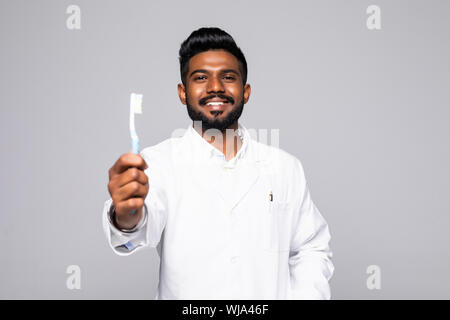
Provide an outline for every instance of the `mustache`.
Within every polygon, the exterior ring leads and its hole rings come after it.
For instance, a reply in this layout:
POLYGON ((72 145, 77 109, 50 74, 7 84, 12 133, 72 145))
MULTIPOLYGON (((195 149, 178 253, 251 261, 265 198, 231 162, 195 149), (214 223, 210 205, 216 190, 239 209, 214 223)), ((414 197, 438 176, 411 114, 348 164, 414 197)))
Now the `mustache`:
POLYGON ((217 94, 215 95, 211 95, 203 98, 199 100, 199 104, 201 105, 205 105, 207 100, 212 99, 216 97, 218 97, 227 101, 232 104, 234 104, 234 99, 232 97, 221 94, 217 94))

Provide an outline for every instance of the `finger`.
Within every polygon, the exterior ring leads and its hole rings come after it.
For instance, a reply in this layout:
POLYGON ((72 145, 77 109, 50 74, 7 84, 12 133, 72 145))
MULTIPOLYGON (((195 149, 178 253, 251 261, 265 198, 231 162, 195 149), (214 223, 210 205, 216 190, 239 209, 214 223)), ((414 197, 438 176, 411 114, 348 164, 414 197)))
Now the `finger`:
POLYGON ((131 167, 121 174, 116 176, 117 181, 114 181, 114 183, 119 188, 133 181, 136 181, 144 185, 148 183, 148 178, 144 171, 138 169, 134 167, 131 167))
POLYGON ((122 187, 118 189, 114 196, 115 200, 115 202, 119 202, 135 197, 141 197, 145 199, 146 196, 148 192, 149 187, 148 183, 147 185, 143 185, 135 181, 133 181, 122 187))
POLYGON ((110 176, 110 179, 114 176, 123 172, 127 170, 128 168, 133 167, 140 168, 138 169, 144 170, 148 168, 148 166, 142 156, 138 154, 128 153, 121 155, 111 168, 109 172, 110 176))

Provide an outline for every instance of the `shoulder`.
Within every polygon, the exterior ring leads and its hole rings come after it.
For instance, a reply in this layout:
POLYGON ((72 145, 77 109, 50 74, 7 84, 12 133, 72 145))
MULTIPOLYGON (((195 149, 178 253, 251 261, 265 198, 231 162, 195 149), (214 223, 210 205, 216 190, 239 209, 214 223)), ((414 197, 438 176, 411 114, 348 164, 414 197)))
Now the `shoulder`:
POLYGON ((154 145, 144 148, 140 153, 146 162, 150 161, 154 162, 155 161, 163 163, 167 163, 172 157, 174 153, 178 150, 181 143, 182 137, 170 137, 154 145))
POLYGON ((264 162, 272 165, 277 172, 286 175, 290 175, 294 174, 303 176, 304 172, 302 163, 299 158, 288 152, 278 147, 270 145, 265 144, 252 139, 251 142, 254 149, 258 158, 264 162))

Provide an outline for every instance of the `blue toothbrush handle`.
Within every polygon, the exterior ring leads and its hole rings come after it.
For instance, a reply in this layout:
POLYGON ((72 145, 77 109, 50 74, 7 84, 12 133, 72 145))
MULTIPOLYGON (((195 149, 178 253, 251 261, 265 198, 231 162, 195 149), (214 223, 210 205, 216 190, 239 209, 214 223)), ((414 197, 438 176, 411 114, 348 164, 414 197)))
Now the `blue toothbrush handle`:
MULTIPOLYGON (((134 154, 138 154, 139 152, 139 138, 137 136, 133 136, 135 137, 132 137, 132 149, 134 154)), ((137 210, 133 210, 132 212, 131 210, 131 215, 134 215, 136 211, 137 210)))
POLYGON ((139 152, 139 146, 140 142, 138 137, 136 136, 134 137, 132 137, 132 149, 134 154, 138 154, 139 152))

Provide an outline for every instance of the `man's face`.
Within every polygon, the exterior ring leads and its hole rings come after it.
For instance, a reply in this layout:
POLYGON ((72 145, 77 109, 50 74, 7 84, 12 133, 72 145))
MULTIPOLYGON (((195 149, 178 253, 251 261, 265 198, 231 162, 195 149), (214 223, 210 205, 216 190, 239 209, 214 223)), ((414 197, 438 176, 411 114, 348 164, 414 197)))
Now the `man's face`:
POLYGON ((213 128, 223 131, 236 123, 242 112, 244 104, 248 101, 250 94, 250 85, 243 85, 243 81, 237 58, 229 52, 222 50, 210 50, 198 54, 192 57, 189 62, 189 66, 185 81, 186 85, 178 84, 178 91, 180 99, 187 107, 190 118, 194 121, 202 121, 202 126, 205 130, 213 128))

